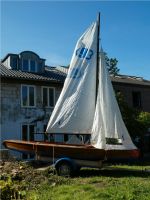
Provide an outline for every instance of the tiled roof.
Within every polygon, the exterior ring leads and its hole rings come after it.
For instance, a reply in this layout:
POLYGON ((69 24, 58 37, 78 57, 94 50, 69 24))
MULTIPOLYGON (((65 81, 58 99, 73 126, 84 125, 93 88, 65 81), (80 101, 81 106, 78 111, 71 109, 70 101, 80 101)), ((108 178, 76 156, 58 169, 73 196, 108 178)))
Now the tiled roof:
POLYGON ((59 83, 63 83, 66 77, 66 74, 62 72, 55 68, 51 67, 48 68, 48 67, 45 68, 45 72, 41 73, 38 73, 24 72, 20 70, 16 70, 8 69, 8 68, 3 65, 5 64, 0 63, 0 74, 1 78, 5 78, 18 79, 25 80, 42 81, 55 82, 59 83))
MULTIPOLYGON (((141 85, 150 86, 150 80, 146 80, 141 77, 132 76, 126 75, 120 75, 112 76, 111 74, 111 81, 114 83, 121 83, 126 84, 141 85)), ((59 66, 56 68, 62 72, 66 73, 67 75, 68 71, 69 68, 61 66, 59 66)))
MULTIPOLYGON (((68 68, 58 67, 46 67, 44 73, 37 74, 37 73, 22 72, 21 70, 11 70, 4 66, 4 64, 0 63, 0 76, 3 78, 8 78, 25 80, 42 81, 55 82, 59 83, 63 83, 66 77, 68 70, 68 68)), ((132 84, 137 85, 141 85, 150 86, 150 81, 144 79, 140 77, 131 76, 123 75, 119 75, 115 76, 111 76, 111 78, 112 82, 117 83, 132 84)))
POLYGON ((68 71, 69 67, 63 66, 57 66, 56 69, 66 74, 68 73, 68 71))
POLYGON ((112 82, 117 83, 117 82, 119 83, 132 84, 137 85, 141 85, 150 86, 150 81, 148 80, 146 80, 141 77, 132 76, 124 75, 118 75, 116 76, 111 76, 111 78, 112 82))

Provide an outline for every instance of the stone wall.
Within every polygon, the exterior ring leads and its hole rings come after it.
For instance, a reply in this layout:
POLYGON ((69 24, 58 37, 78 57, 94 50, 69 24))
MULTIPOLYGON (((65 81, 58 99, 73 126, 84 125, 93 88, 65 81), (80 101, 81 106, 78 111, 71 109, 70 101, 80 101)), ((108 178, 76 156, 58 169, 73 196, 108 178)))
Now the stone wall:
POLYGON ((145 111, 146 112, 150 112, 150 86, 136 85, 115 83, 113 83, 113 88, 114 86, 115 91, 120 91, 124 96, 124 98, 127 103, 130 107, 133 107, 133 101, 132 92, 140 92, 141 94, 141 99, 142 103, 141 101, 142 106, 141 110, 145 111))
MULTIPOLYGON (((42 98, 41 94, 42 86, 44 86, 45 85, 37 86, 36 87, 36 107, 34 108, 27 108, 21 107, 21 84, 13 83, 3 83, 2 81, 1 86, 1 139, 2 141, 8 139, 21 139, 22 137, 21 128, 23 124, 34 124, 36 128, 35 132, 43 132, 43 126, 47 124, 53 108, 44 108, 42 104, 42 98)), ((55 102, 56 102, 58 98, 61 91, 61 87, 55 87, 55 102)))

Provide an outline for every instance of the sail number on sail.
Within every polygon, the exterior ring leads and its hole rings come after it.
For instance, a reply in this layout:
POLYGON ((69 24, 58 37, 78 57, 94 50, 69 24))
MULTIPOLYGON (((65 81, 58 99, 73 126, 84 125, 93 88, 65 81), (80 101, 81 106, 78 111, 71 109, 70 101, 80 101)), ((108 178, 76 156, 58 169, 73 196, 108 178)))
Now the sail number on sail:
POLYGON ((80 58, 84 58, 88 60, 90 60, 93 55, 93 50, 86 48, 78 48, 76 51, 76 56, 78 56, 80 58))
MULTIPOLYGON (((79 48, 76 50, 76 54, 75 55, 81 59, 83 59, 90 60, 92 57, 94 53, 93 50, 86 48, 81 47, 83 48, 79 48)), ((81 71, 80 69, 79 71, 79 67, 74 67, 76 68, 73 68, 71 72, 69 77, 74 79, 77 78, 81 78, 83 74, 81 71)))

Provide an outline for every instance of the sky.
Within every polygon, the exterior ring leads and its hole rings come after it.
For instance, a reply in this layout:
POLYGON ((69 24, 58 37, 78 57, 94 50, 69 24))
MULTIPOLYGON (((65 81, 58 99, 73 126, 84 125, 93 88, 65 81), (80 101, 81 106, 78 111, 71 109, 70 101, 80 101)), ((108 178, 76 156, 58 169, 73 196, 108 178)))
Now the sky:
POLYGON ((28 50, 33 51, 39 55, 42 58, 46 59, 46 64, 51 66, 64 65, 69 65, 76 42, 85 30, 90 26, 92 22, 96 20, 97 14, 99 11, 101 13, 100 32, 100 36, 101 40, 100 44, 105 52, 106 52, 109 58, 116 58, 118 61, 118 67, 120 70, 120 74, 136 76, 142 77, 150 81, 150 1, 34 1, 5 1, 7 0, 1 2, 1 59, 9 53, 13 53, 18 54, 23 51, 28 50))

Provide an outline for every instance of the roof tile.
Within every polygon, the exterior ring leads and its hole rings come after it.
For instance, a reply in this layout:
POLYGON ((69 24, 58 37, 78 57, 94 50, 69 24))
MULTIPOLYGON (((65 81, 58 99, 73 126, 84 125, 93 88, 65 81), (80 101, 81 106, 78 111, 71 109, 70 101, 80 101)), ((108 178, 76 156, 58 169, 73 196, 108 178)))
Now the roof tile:
POLYGON ((22 79, 40 81, 50 81, 59 83, 63 83, 66 77, 66 75, 65 73, 60 71, 55 68, 51 67, 48 69, 49 68, 45 68, 45 72, 41 73, 34 73, 28 72, 24 72, 20 70, 16 70, 8 69, 4 64, 0 63, 0 74, 1 78, 5 78, 22 79))

